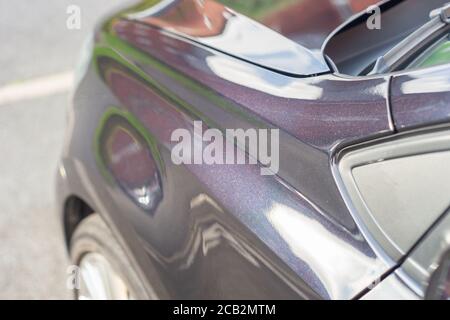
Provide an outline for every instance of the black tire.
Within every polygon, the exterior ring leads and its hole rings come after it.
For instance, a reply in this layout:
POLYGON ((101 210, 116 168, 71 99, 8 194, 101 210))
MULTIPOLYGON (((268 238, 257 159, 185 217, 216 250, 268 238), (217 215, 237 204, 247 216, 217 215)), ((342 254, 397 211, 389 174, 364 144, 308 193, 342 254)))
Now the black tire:
MULTIPOLYGON (((99 253, 109 262, 114 270, 126 284, 133 298, 138 299, 147 299, 147 295, 137 274, 133 269, 128 260, 127 256, 121 246, 99 214, 95 213, 90 215, 86 218, 78 225, 73 234, 70 243, 70 256, 73 264, 78 266, 86 253, 99 253)), ((74 290, 74 297, 78 300, 78 290, 74 290)))

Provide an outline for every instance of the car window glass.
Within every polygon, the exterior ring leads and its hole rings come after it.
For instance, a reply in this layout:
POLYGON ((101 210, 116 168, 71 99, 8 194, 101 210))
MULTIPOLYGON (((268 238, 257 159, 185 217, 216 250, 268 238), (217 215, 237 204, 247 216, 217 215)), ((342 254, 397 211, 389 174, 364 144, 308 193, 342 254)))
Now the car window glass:
POLYGON ((443 64, 450 63, 450 38, 448 34, 447 36, 436 43, 415 60, 407 69, 418 68, 422 68, 435 66, 443 64))

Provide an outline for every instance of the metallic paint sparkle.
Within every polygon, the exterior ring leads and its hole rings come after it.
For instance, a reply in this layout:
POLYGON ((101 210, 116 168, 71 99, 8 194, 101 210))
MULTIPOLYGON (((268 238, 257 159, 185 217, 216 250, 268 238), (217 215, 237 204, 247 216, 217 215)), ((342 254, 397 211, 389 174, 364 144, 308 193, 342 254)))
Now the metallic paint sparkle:
MULTIPOLYGON (((58 175, 58 193, 61 209, 71 195, 81 198, 105 219, 126 248, 133 267, 138 270, 150 293, 163 298, 202 299, 350 299, 364 293, 373 282, 390 270, 390 266, 371 247, 352 217, 334 179, 331 166, 334 153, 344 146, 394 134, 388 110, 389 78, 379 77, 350 79, 331 74, 310 78, 300 78, 247 61, 255 57, 229 55, 195 39, 168 31, 175 27, 168 24, 156 28, 140 20, 149 13, 141 14, 151 1, 146 1, 143 7, 134 7, 111 17, 99 26, 89 67, 76 90, 70 115, 71 124, 61 165, 63 175, 58 175), (171 131, 180 128, 191 130, 193 120, 202 120, 207 127, 221 130, 239 128, 280 128, 280 172, 274 176, 260 176, 260 165, 174 165, 171 161, 171 131), (105 156, 99 137, 103 127, 105 118, 112 111, 123 115, 116 120, 119 124, 142 134, 141 143, 146 143, 160 180, 161 191, 156 203, 145 210, 119 184, 114 172, 98 160, 105 156)), ((287 39, 271 49, 280 52, 293 46, 287 39)), ((134 170, 140 158, 133 165, 120 170, 134 170)))

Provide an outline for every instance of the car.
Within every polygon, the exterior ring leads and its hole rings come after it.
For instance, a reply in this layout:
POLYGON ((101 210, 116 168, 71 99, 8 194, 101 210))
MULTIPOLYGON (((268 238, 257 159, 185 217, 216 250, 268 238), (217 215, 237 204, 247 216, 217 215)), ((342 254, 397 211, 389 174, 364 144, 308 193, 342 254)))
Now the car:
POLYGON ((77 299, 448 299, 450 295, 450 165, 450 9, 445 0, 385 0, 364 10, 375 1, 285 1, 145 0, 120 9, 100 22, 83 48, 68 118, 67 134, 57 176, 56 187, 60 220, 75 274, 72 288, 77 299), (208 149, 212 158, 202 159, 208 149))

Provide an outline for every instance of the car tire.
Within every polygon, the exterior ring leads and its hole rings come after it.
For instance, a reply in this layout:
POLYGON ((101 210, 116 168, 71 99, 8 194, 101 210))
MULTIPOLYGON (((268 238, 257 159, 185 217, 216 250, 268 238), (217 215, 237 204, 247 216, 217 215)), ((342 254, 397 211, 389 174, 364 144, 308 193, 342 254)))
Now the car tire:
POLYGON ((74 287, 74 299, 109 299, 113 300, 132 299, 145 299, 147 296, 136 272, 133 270, 123 249, 99 214, 95 213, 82 220, 75 230, 71 238, 70 245, 70 254, 72 262, 77 268, 78 285, 74 287))

